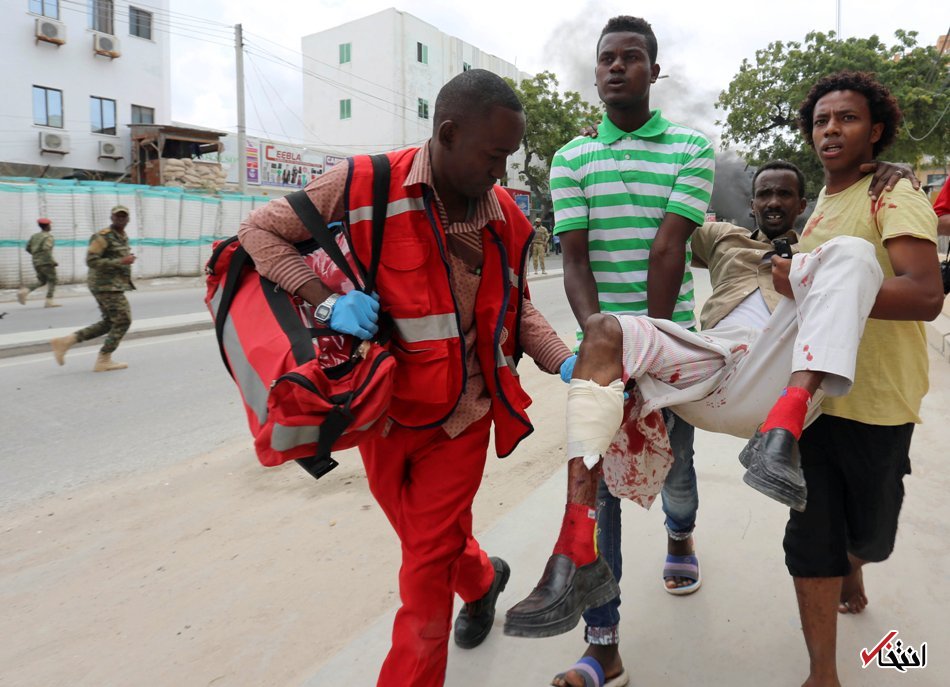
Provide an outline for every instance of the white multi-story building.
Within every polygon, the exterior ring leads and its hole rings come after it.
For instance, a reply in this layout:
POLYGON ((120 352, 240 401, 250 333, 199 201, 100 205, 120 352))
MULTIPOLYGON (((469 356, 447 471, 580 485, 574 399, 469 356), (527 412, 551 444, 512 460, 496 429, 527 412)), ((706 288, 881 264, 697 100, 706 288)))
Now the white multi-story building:
MULTIPOLYGON (((391 8, 302 38, 304 79, 303 86, 304 119, 309 134, 317 143, 354 153, 385 151, 421 143, 431 135, 436 95, 444 83, 463 71, 472 68, 485 69, 517 81, 530 77, 514 65, 446 33, 408 13, 391 8)), ((509 158, 509 187, 527 188, 516 174, 524 156, 520 153, 509 158)))
POLYGON ((139 5, 133 0, 3 0, 0 4, 0 62, 3 70, 0 114, 0 174, 57 177, 86 173, 103 178, 115 178, 125 173, 131 161, 129 123, 167 123, 170 119, 170 67, 169 34, 160 28, 167 23, 168 0, 148 0, 139 5))

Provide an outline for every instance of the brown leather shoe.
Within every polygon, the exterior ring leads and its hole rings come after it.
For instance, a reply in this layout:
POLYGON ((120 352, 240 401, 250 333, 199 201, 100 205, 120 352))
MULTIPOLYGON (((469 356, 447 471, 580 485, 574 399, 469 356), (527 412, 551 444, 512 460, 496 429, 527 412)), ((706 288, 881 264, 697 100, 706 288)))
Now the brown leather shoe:
POLYGON ((549 558, 540 581, 530 595, 507 611, 504 633, 509 636, 541 638, 565 633, 574 628, 585 610, 599 606, 619 596, 620 590, 606 561, 600 555, 593 562, 578 568, 570 558, 561 554, 554 554, 549 558))

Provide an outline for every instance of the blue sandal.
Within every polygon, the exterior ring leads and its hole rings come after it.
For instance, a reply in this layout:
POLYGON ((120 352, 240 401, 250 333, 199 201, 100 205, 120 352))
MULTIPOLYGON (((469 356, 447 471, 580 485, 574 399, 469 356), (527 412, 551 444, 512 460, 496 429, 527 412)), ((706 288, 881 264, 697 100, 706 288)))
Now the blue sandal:
POLYGON ((680 556, 668 553, 663 570, 663 578, 664 590, 668 593, 674 595, 688 595, 698 591, 702 583, 699 561, 695 554, 680 556), (676 577, 692 580, 691 584, 671 588, 666 586, 667 579, 676 577))
POLYGON ((555 675, 556 679, 564 679, 567 673, 573 671, 580 675, 584 681, 584 687, 626 687, 629 682, 629 677, 625 669, 622 669, 620 673, 608 680, 600 663, 592 657, 586 656, 583 657, 566 671, 555 675))

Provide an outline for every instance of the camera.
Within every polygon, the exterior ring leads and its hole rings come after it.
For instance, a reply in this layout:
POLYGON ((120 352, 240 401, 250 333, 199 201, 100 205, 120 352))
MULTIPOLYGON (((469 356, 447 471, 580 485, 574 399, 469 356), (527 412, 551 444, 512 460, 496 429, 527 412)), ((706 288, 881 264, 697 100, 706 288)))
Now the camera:
POLYGON ((791 245, 788 238, 776 238, 772 242, 775 254, 782 258, 791 259, 793 256, 791 245))

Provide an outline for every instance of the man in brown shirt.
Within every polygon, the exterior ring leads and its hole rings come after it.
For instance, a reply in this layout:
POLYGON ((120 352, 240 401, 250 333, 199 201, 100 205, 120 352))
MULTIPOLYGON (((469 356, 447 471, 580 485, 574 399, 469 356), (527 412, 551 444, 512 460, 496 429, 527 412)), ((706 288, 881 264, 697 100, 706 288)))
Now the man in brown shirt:
POLYGON ((550 233, 547 228, 543 225, 540 218, 536 218, 534 223, 535 235, 532 244, 532 256, 533 274, 538 274, 539 263, 542 274, 546 274, 545 265, 545 258, 548 247, 550 233))
MULTIPOLYGON (((496 439, 517 424, 524 437, 531 428, 513 422, 529 401, 512 373, 508 384, 498 381, 513 370, 513 362, 493 356, 516 337, 518 345, 546 372, 556 374, 571 353, 527 297, 524 278, 526 249, 514 255, 504 247, 526 246, 531 230, 527 218, 493 185, 505 173, 507 157, 519 148, 525 124, 522 106, 504 80, 484 70, 469 70, 449 81, 440 92, 435 107, 432 138, 419 149, 389 153, 393 174, 381 264, 389 270, 378 279, 378 300, 354 290, 338 297, 322 284, 292 245, 310 236, 286 201, 280 198, 251 213, 238 235, 262 274, 315 306, 330 306, 329 327, 367 339, 376 332, 379 309, 395 314, 420 289, 428 289, 433 303, 445 296, 439 284, 448 284, 456 311, 448 320, 413 301, 415 324, 449 326, 452 331, 443 336, 462 352, 460 361, 446 360, 440 388, 416 388, 421 405, 445 394, 453 373, 465 369, 457 399, 443 400, 450 412, 441 420, 421 428, 391 422, 384 435, 360 446, 370 488, 400 538, 404 556, 399 579, 402 605, 394 623, 392 647, 379 675, 379 686, 436 687, 443 684, 453 596, 456 592, 466 603, 455 622, 455 644, 472 649, 484 640, 492 626, 497 598, 510 576, 508 565, 500 558, 489 559, 473 537, 471 505, 480 482, 493 422, 496 439), (496 367, 484 369, 486 346, 496 367), (496 324, 500 315, 507 322, 514 312, 513 327, 496 324), (485 341, 485 331, 494 331, 497 341, 485 341)), ((341 221, 350 228, 358 222, 361 208, 353 207, 356 162, 335 166, 306 187, 307 194, 328 222, 341 221)), ((400 343, 414 343, 397 324, 391 349, 401 366, 412 356, 400 343)), ((418 357, 433 356, 434 349, 418 349, 418 357)), ((418 385, 418 376, 405 382, 418 385)))

